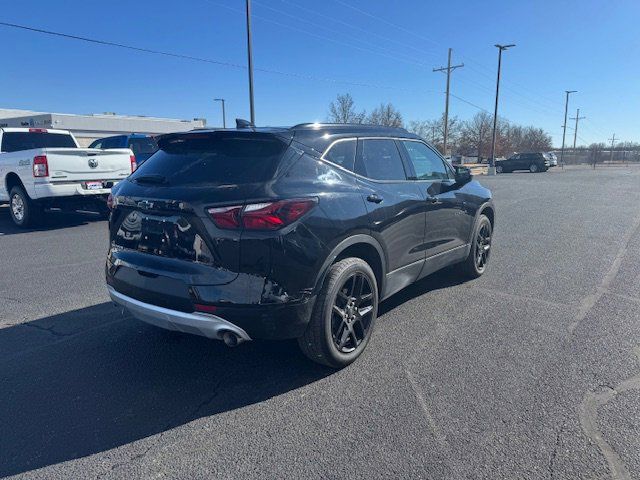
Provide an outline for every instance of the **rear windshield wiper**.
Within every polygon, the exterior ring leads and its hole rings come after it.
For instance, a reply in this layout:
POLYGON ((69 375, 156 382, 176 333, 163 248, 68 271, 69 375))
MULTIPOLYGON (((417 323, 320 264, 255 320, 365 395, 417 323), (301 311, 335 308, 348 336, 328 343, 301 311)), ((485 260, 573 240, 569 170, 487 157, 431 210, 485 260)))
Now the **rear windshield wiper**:
POLYGON ((167 184, 168 182, 166 177, 162 175, 158 174, 146 174, 148 175, 143 175, 136 177, 131 180, 137 183, 160 184, 167 184))

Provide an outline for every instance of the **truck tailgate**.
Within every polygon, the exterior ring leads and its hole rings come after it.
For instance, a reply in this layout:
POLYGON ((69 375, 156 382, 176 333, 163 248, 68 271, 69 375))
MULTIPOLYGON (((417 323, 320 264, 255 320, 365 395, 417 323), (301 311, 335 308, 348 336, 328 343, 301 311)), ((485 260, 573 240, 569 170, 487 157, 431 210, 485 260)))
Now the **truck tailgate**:
POLYGON ((108 150, 76 148, 52 148, 44 150, 47 157, 49 172, 49 181, 76 182, 99 180, 116 180, 126 178, 131 172, 131 149, 116 149, 108 150))

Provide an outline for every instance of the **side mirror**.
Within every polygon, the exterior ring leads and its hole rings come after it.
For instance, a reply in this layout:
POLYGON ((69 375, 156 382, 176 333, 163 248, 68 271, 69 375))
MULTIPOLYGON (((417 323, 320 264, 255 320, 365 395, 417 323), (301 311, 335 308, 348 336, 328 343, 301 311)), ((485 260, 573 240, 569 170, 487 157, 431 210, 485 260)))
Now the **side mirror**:
POLYGON ((460 166, 455 166, 455 178, 456 184, 463 185, 471 181, 472 177, 472 174, 470 169, 466 167, 460 166))

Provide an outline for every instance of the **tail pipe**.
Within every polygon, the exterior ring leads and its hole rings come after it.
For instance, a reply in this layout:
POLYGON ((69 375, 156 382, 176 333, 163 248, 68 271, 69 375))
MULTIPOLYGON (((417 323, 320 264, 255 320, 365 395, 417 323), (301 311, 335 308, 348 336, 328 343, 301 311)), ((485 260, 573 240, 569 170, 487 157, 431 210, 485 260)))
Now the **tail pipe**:
POLYGON ((221 333, 221 337, 226 346, 231 347, 229 348, 235 347, 244 341, 242 337, 235 333, 229 330, 226 330, 221 333))

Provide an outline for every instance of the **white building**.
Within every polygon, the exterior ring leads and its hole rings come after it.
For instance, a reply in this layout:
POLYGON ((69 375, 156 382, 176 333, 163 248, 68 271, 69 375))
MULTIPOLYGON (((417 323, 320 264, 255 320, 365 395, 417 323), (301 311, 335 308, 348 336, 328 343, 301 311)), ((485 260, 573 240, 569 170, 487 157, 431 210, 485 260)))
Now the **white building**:
POLYGON ((90 114, 82 115, 39 112, 24 110, 0 109, 0 127, 25 127, 52 128, 68 130, 73 133, 81 147, 87 146, 95 139, 109 136, 134 133, 149 134, 155 135, 165 133, 185 131, 206 127, 206 119, 183 120, 140 116, 128 116, 109 113, 101 114, 90 114))

